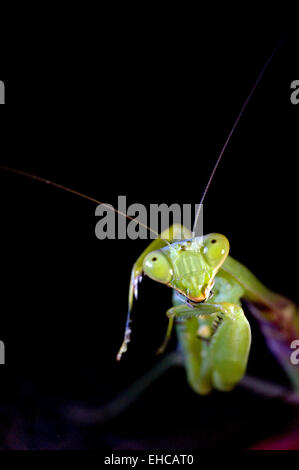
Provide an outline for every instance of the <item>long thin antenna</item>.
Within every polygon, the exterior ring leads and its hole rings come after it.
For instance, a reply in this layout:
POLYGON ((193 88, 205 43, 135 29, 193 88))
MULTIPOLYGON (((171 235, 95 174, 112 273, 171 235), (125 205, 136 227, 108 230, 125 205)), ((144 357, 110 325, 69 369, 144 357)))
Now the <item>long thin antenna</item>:
POLYGON ((2 165, 0 165, 0 169, 32 179, 52 186, 70 193, 90 201, 95 203, 100 204, 108 209, 113 211, 125 217, 149 230, 153 233, 158 237, 160 237, 158 233, 149 227, 138 220, 114 208, 108 204, 102 202, 94 198, 77 191, 70 188, 33 174, 17 169, 2 165))
MULTIPOLYGON (((4 165, 0 165, 0 169, 35 180, 36 181, 44 183, 65 191, 97 204, 100 204, 108 209, 117 213, 125 217, 149 230, 153 233, 159 238, 159 234, 148 226, 117 209, 92 197, 82 193, 60 184, 39 176, 26 172, 22 170, 10 167, 4 165)), ((129 343, 131 331, 130 324, 131 321, 130 314, 132 306, 134 293, 136 299, 137 285, 140 281, 141 275, 140 272, 137 279, 131 278, 129 297, 129 306, 126 323, 124 340, 116 359, 120 360, 122 353, 127 350, 127 344, 129 343), (133 289, 135 289, 131 291, 131 284, 133 289)), ((168 246, 170 243, 167 239, 163 239, 168 246)))
POLYGON ((229 142, 239 122, 241 117, 258 85, 264 74, 268 66, 272 60, 275 54, 283 41, 281 39, 276 45, 273 50, 271 54, 264 65, 249 94, 246 99, 238 115, 228 136, 225 142, 216 162, 210 176, 207 184, 204 191, 196 214, 192 232, 192 236, 194 237, 199 217, 203 202, 210 186, 218 166, 229 142))

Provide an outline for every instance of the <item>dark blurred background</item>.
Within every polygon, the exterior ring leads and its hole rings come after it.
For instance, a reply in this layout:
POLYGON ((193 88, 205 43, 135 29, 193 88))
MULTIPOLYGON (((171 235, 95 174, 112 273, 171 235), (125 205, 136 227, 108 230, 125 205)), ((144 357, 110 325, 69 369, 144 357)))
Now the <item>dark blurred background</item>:
MULTIPOLYGON (((240 36, 230 39, 220 34, 200 35, 196 27, 154 27, 141 23, 138 28, 119 30, 116 26, 88 38, 88 48, 73 41, 56 55, 45 49, 39 61, 21 60, 9 63, 1 78, 5 81, 7 104, 1 115, 1 163, 47 178, 116 206, 118 195, 127 195, 127 203, 198 203, 217 157, 239 111, 257 76, 278 40, 284 39, 253 97, 229 145, 206 198, 204 209, 204 232, 218 231, 230 239, 232 256, 245 264, 269 287, 297 301, 297 211, 298 107, 290 103, 290 83, 297 78, 297 42, 285 33, 240 36)), ((298 409, 277 399, 266 399, 240 387, 228 394, 215 392, 206 397, 197 396, 187 385, 183 369, 174 368, 152 384, 126 412, 104 424, 85 425, 65 418, 64 411, 68 406, 96 408, 108 403, 160 360, 154 355, 164 336, 167 323, 165 313, 170 304, 170 290, 145 278, 133 314, 133 334, 129 350, 120 363, 114 359, 122 340, 127 307, 127 295, 131 265, 148 244, 141 240, 97 240, 94 232, 96 221, 94 204, 52 187, 1 170, 1 311, 0 336, 6 347, 6 366, 0 366, 0 449, 169 449, 248 448, 273 435, 285 435, 298 424, 298 409)), ((253 342, 248 369, 251 375, 287 386, 287 379, 268 350, 253 318, 247 314, 253 329, 253 342)), ((170 349, 174 349, 177 341, 173 338, 170 349)))

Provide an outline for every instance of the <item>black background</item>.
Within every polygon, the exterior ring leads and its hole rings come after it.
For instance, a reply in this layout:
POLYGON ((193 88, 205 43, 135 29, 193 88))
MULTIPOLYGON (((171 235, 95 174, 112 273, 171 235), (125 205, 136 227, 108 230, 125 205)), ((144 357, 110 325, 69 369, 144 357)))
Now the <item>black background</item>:
MULTIPOLYGON (((4 71, 7 104, 1 111, 1 163, 47 178, 117 206, 117 195, 127 195, 127 203, 198 203, 221 148, 251 87, 278 40, 284 39, 245 112, 220 165, 206 199, 204 209, 204 233, 214 231, 226 234, 231 244, 231 254, 250 268, 269 287, 297 301, 297 211, 298 107, 290 103, 290 83, 297 78, 297 44, 293 37, 283 34, 229 38, 220 34, 199 35, 196 28, 159 28, 142 25, 138 29, 110 30, 84 49, 75 43, 62 47, 58 56, 44 50, 37 61, 18 60, 4 71)), ((226 447, 242 448, 251 446, 271 435, 286 433, 295 423, 297 411, 277 400, 266 400, 240 388, 228 394, 213 392, 209 397, 198 397, 187 385, 183 370, 176 368, 168 372, 150 387, 125 413, 104 425, 84 426, 63 417, 63 411, 69 404, 98 407, 108 402, 158 362, 155 352, 163 337, 167 323, 165 313, 170 304, 170 291, 145 278, 140 291, 140 300, 135 304, 132 341, 128 352, 119 364, 114 358, 122 340, 127 307, 127 293, 131 265, 146 246, 146 241, 116 240, 99 241, 95 236, 95 205, 68 193, 1 170, 1 338, 6 344, 6 365, 0 368, 0 447, 6 449, 154 449, 200 449, 226 447)), ((269 352, 253 319, 249 316, 253 331, 253 344, 248 368, 249 374, 286 385, 286 378, 269 352)), ((176 348, 174 338, 169 349, 176 348)))

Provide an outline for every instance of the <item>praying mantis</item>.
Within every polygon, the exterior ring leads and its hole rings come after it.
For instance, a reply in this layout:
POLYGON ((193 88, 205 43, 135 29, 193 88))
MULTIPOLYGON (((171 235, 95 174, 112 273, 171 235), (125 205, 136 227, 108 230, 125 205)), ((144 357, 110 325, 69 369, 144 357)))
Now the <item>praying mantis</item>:
MULTIPOLYGON (((134 295, 137 291, 137 284, 142 274, 173 289, 173 305, 168 311, 169 325, 164 343, 159 351, 163 352, 170 337, 172 328, 175 324, 189 384, 199 395, 210 393, 213 388, 223 391, 230 391, 239 383, 246 370, 251 341, 250 327, 241 305, 244 299, 261 319, 265 332, 273 350, 283 350, 283 354, 278 353, 284 367, 294 384, 298 389, 298 370, 289 361, 289 344, 298 337, 298 317, 296 306, 289 300, 272 292, 261 284, 259 280, 244 266, 229 256, 229 241, 224 235, 211 233, 200 238, 194 238, 186 228, 179 226, 172 226, 151 243, 134 264, 129 291, 129 312, 132 308, 134 295)), ((118 354, 118 360, 127 347, 130 336, 130 319, 128 319, 124 342, 118 354)), ((33 177, 44 182, 43 178, 33 177)))
MULTIPOLYGON (((137 286, 143 274, 173 289, 173 307, 166 312, 169 322, 165 339, 158 352, 164 351, 170 338, 174 322, 176 329, 188 382, 195 392, 202 395, 210 393, 213 388, 222 391, 232 390, 245 374, 251 343, 251 335, 250 326, 241 306, 241 300, 247 301, 251 309, 260 320, 269 346, 278 357, 285 371, 289 376, 295 389, 299 390, 299 372, 297 364, 290 364, 290 344, 296 344, 299 336, 299 315, 296 305, 284 297, 273 292, 266 287, 243 265, 229 255, 229 241, 223 234, 214 233, 200 237, 194 237, 200 207, 197 212, 192 233, 182 226, 173 226, 161 234, 160 239, 153 241, 139 257, 133 267, 130 282, 128 312, 124 340, 117 356, 118 361, 127 349, 131 334, 130 315, 133 304, 133 296, 137 297, 137 286)), ((201 200, 202 204, 215 172, 235 128, 276 49, 275 48, 253 87, 240 112, 217 160, 201 200)))
MULTIPOLYGON (((173 307, 167 311, 169 323, 165 339, 158 352, 163 352, 169 341, 174 322, 182 351, 188 382, 195 392, 202 395, 210 393, 213 388, 222 391, 230 391, 241 380, 245 372, 251 343, 251 333, 249 324, 241 306, 242 299, 247 301, 258 309, 261 315, 272 322, 275 332, 271 332, 269 336, 276 335, 275 342, 289 344, 298 337, 298 314, 295 305, 287 299, 269 290, 243 265, 228 255, 229 251, 229 240, 223 235, 214 233, 200 237, 193 238, 185 227, 175 225, 161 234, 161 239, 153 241, 137 260, 132 270, 129 294, 129 313, 132 307, 134 292, 137 297, 137 285, 143 273, 155 281, 173 288, 173 307), (181 234, 182 241, 172 242, 181 234)), ((295 388, 298 388, 298 367, 290 365, 288 353, 284 350, 281 362, 289 374, 295 388)), ((128 319, 124 341, 117 356, 118 360, 127 349, 131 331, 128 319)))

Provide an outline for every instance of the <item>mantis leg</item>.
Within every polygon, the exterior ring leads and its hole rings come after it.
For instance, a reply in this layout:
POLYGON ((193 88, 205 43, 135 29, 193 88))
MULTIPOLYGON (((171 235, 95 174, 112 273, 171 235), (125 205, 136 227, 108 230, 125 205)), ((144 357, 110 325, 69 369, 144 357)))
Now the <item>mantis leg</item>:
POLYGON ((158 348, 157 353, 158 354, 162 354, 165 350, 170 340, 173 327, 174 323, 174 318, 172 315, 170 318, 169 316, 169 321, 167 331, 163 342, 161 346, 158 348))
POLYGON ((202 394, 209 393, 213 387, 219 390, 226 391, 231 390, 242 378, 246 370, 251 340, 250 327, 242 309, 239 305, 224 302, 219 304, 203 303, 192 309, 183 305, 174 307, 168 310, 167 315, 176 319, 177 325, 177 331, 183 351, 188 382, 196 392, 202 394), (199 333, 204 330, 205 336, 210 341, 202 341, 199 333), (220 319, 215 327, 215 319, 220 319))
POLYGON ((175 240, 189 238, 191 237, 191 232, 185 227, 179 224, 174 224, 160 234, 160 237, 154 240, 150 244, 142 253, 134 264, 131 273, 128 301, 128 311, 125 329, 124 339, 117 355, 117 360, 121 359, 123 353, 127 352, 127 346, 130 341, 131 330, 130 326, 131 320, 130 316, 133 305, 134 296, 136 300, 138 296, 138 283, 141 281, 143 272, 143 262, 146 256, 152 251, 162 248, 175 240))
POLYGON ((247 303, 249 309, 259 322, 268 346, 286 372, 294 389, 299 391, 299 376, 298 365, 291 363, 290 358, 291 351, 290 346, 294 340, 299 340, 299 309, 293 302, 286 298, 273 292, 266 287, 243 265, 234 259, 228 256, 219 272, 223 271, 242 287, 244 292, 242 297, 247 303))
MULTIPOLYGON (((157 349, 157 354, 162 354, 165 350, 171 338, 171 334, 173 329, 174 321, 175 318, 180 319, 191 318, 189 317, 198 316, 198 313, 194 314, 192 309, 190 313, 190 308, 188 308, 184 305, 180 305, 176 307, 173 307, 167 311, 167 315, 169 320, 167 331, 165 337, 161 346, 157 349)), ((204 325, 202 325, 201 333, 200 330, 197 336, 201 339, 208 340, 213 330, 209 331, 210 329, 204 325)), ((214 304, 211 308, 210 305, 206 305, 206 309, 205 310, 206 314, 215 313, 215 309, 214 304)), ((212 327, 216 330, 216 325, 212 327)))
MULTIPOLYGON (((165 350, 171 338, 171 334, 173 329, 175 317, 179 318, 183 318, 190 317, 190 308, 186 308, 186 306, 184 305, 179 305, 179 309, 178 307, 173 307, 167 311, 167 315, 169 319, 168 327, 166 333, 165 337, 161 346, 157 349, 157 354, 162 354, 165 350)), ((197 336, 204 340, 209 339, 210 334, 202 335, 199 332, 197 336)), ((208 313, 214 313, 215 309, 211 308, 212 312, 209 311, 208 313)))

